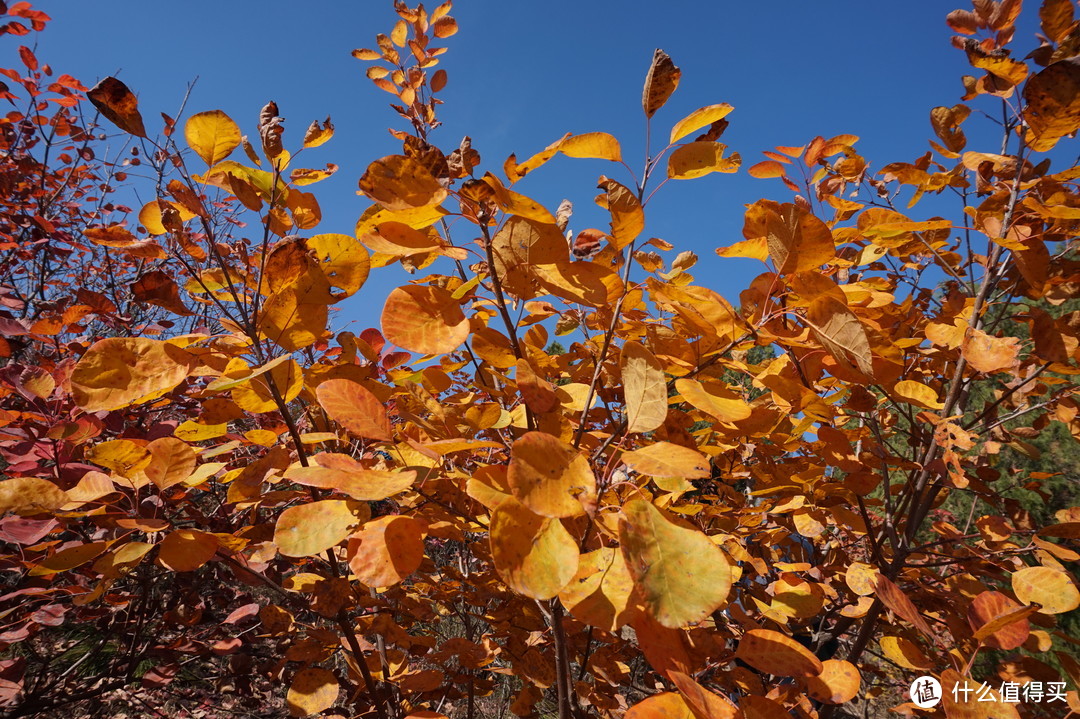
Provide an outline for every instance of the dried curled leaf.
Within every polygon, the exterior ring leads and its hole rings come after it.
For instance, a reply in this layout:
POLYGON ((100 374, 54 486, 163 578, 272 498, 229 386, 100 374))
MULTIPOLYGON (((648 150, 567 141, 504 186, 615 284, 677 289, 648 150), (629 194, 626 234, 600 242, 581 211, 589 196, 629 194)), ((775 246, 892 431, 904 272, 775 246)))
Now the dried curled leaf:
POLYGON ((670 57, 662 49, 656 49, 648 72, 643 90, 642 106, 647 118, 651 118, 667 101, 678 86, 682 71, 675 65, 670 57))

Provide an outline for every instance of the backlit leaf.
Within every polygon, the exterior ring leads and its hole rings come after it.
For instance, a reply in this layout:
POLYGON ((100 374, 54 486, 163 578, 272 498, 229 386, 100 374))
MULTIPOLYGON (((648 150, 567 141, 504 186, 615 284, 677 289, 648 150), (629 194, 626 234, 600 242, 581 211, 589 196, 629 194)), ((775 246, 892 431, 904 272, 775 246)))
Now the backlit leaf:
POLYGON ((384 405, 372 392, 359 383, 346 379, 331 379, 320 383, 316 390, 316 395, 320 404, 330 418, 337 422, 354 436, 381 441, 390 441, 393 435, 384 405))
POLYGON ((1023 117, 1030 127, 1026 142, 1030 148, 1037 151, 1046 151, 1052 149, 1060 138, 1080 130, 1080 58, 1072 57, 1051 64, 1030 78, 1024 87, 1023 94, 1025 102, 1023 117))
POLYGON ((731 173, 737 171, 742 161, 737 152, 726 158, 723 154, 726 146, 718 142, 706 141, 699 141, 680 146, 668 158, 667 176, 672 179, 690 179, 700 177, 715 172, 731 173))
POLYGON ((990 373, 1011 370, 1016 366, 1020 350, 1019 339, 1012 337, 996 337, 976 328, 969 328, 961 348, 961 352, 971 367, 981 372, 990 373))
POLYGON ((630 620, 632 610, 631 599, 633 588, 633 580, 627 569, 621 551, 612 547, 603 547, 580 556, 577 572, 571 580, 559 593, 559 599, 575 619, 585 624, 596 626, 609 631, 615 631, 630 620))
POLYGON ((108 411, 153 400, 170 391, 186 378, 194 366, 194 357, 179 347, 170 343, 139 337, 115 337, 100 340, 90 347, 80 359, 71 376, 72 393, 76 403, 87 412, 108 411))
POLYGON ((1019 600, 1026 604, 1040 604, 1039 614, 1059 614, 1071 611, 1080 606, 1080 591, 1069 574, 1061 570, 1041 566, 1039 567, 1028 567, 1013 573, 1011 582, 1013 590, 1019 600))
POLYGON ((835 246, 831 231, 825 223, 805 209, 795 204, 786 203, 779 206, 778 212, 766 207, 765 226, 769 253, 779 273, 784 274, 813 270, 835 258, 835 246))
POLYGON ((361 582, 372 587, 387 587, 397 584, 419 568, 424 556, 423 525, 411 517, 400 515, 386 515, 366 522, 348 541, 349 566, 361 582))
POLYGON ((164 489, 184 481, 190 476, 195 469, 197 462, 194 449, 187 443, 174 437, 161 437, 150 442, 146 448, 150 454, 150 462, 143 471, 159 489, 164 489))
POLYGON ((241 133, 239 127, 227 114, 220 110, 212 110, 195 114, 188 119, 185 125, 185 138, 188 144, 209 167, 227 158, 241 142, 241 133))
POLYGON ((1001 592, 987 591, 979 594, 972 600, 967 613, 969 622, 976 631, 976 638, 981 639, 985 645, 994 648, 1009 651, 1019 648, 1026 641, 1030 633, 1030 624, 1025 614, 1033 608, 1019 604, 1001 592))
POLYGON ((302 485, 335 490, 360 501, 377 501, 388 498, 406 490, 414 484, 417 475, 415 470, 379 470, 366 468, 348 455, 327 453, 321 453, 313 457, 318 466, 294 467, 285 472, 284 478, 302 485))
POLYGON ((408 285, 391 290, 384 306, 382 316, 382 329, 387 340, 409 351, 424 354, 440 354, 454 351, 467 339, 469 332, 469 323, 462 310, 459 302, 446 290, 436 286, 420 285, 408 285))
POLYGON ((620 545, 629 571, 640 593, 647 611, 663 626, 675 628, 700 621, 726 602, 731 588, 731 570, 724 553, 702 532, 675 523, 649 502, 642 499, 633 499, 624 505, 619 530, 620 545))
POLYGON ((363 519, 355 513, 349 500, 321 500, 290 507, 282 512, 277 519, 273 540, 282 554, 291 557, 307 557, 319 554, 343 541, 363 519))
POLYGON ((667 415, 668 407, 667 389, 664 372, 661 365, 652 353, 638 342, 628 342, 623 345, 621 356, 622 382, 626 404, 627 432, 649 432, 662 425, 667 415))
POLYGON ((611 214, 611 231, 612 243, 617 250, 629 245, 644 229, 644 213, 640 202, 635 194, 628 188, 614 180, 604 179, 600 184, 601 188, 606 190, 606 202, 607 208, 611 214))
POLYGON ((425 207, 438 204, 446 198, 447 191, 423 164, 417 160, 406 156, 393 155, 382 158, 371 163, 359 181, 361 191, 384 208, 394 211, 425 207))
POLYGON ((492 557, 495 567, 503 581, 515 591, 533 599, 545 600, 553 597, 572 580, 577 570, 579 559, 577 544, 557 518, 543 517, 533 512, 512 497, 508 497, 492 512, 489 532, 492 557))
POLYGON ((511 459, 508 472, 508 482, 514 496, 526 507, 540 516, 549 517, 567 517, 578 516, 595 507, 596 497, 596 480, 586 456, 552 435, 542 432, 528 432, 514 442, 511 451, 511 459))

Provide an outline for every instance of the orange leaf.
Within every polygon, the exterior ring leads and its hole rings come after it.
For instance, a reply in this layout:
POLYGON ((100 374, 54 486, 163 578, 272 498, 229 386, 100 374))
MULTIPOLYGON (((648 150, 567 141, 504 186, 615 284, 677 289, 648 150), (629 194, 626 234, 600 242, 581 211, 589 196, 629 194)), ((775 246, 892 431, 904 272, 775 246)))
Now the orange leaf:
POLYGON ((106 77, 87 92, 87 96, 96 108, 107 118, 124 131, 139 137, 147 137, 141 115, 138 109, 138 102, 131 90, 121 81, 114 77, 106 77))
POLYGON ((354 436, 381 441, 391 441, 393 435, 384 405, 378 398, 361 384, 347 379, 331 379, 320 383, 316 389, 316 397, 328 416, 338 423, 354 436))
POLYGON ((1024 607, 1002 593, 994 591, 985 591, 976 596, 967 610, 968 621, 976 632, 975 637, 982 640, 985 645, 993 648, 1010 651, 1018 648, 1026 641, 1030 633, 1030 624, 1026 616, 1034 611, 1034 607, 1024 607))
POLYGON ((811 652, 793 639, 779 632, 763 629, 755 629, 747 632, 740 641, 735 656, 761 672, 781 676, 806 677, 819 675, 823 670, 822 662, 811 652))
POLYGON ((633 588, 633 581, 627 569, 621 552, 617 548, 604 547, 581 555, 577 572, 571 580, 559 593, 559 599, 575 619, 585 624, 596 626, 613 632, 628 622, 633 611, 630 601, 633 588))
POLYGON ((172 532, 160 543, 158 551, 158 561, 167 568, 177 572, 193 571, 202 566, 214 556, 219 546, 219 541, 217 537, 210 533, 189 529, 177 529, 172 532))
POLYGON ((347 455, 327 453, 320 453, 313 458, 319 466, 293 467, 285 472, 284 478, 302 485, 334 490, 360 501, 377 501, 388 498, 406 490, 414 484, 416 477, 416 470, 378 470, 365 468, 358 462, 347 455))
POLYGON ((979 372, 990 373, 1011 370, 1016 366, 1020 349, 1019 340, 1014 337, 995 337, 975 328, 970 328, 961 349, 961 353, 970 365, 979 372))
POLYGON ((382 314, 382 328, 386 339, 404 349, 421 354, 439 354, 455 351, 469 336, 469 322, 462 310, 459 302, 447 290, 433 286, 407 285, 393 290, 387 298, 382 314))
POLYGON ((645 82, 642 99, 642 106, 647 118, 651 118, 667 101, 678 86, 681 75, 681 71, 664 51, 656 48, 645 82))
POLYGON ((830 659, 822 662, 823 669, 819 675, 807 677, 807 687, 809 695, 816 700, 829 704, 843 704, 855 698, 858 694, 861 683, 861 677, 857 668, 849 662, 842 660, 830 659))
POLYGON ((406 156, 392 155, 376 160, 369 165, 359 182, 360 190, 366 195, 383 207, 392 211, 424 207, 440 204, 447 196, 447 191, 423 164, 417 160, 406 156))
POLYGON ((115 337, 100 340, 90 347, 80 359, 71 376, 72 394, 77 405, 88 412, 113 410, 155 399, 170 391, 186 378, 195 365, 194 357, 175 344, 139 337, 115 337))
POLYGON ((419 568, 424 556, 424 524, 411 517, 400 515, 386 515, 367 522, 348 540, 348 551, 350 568, 360 581, 371 587, 381 588, 397 584, 419 568))
POLYGON ((695 715, 691 711, 686 702, 680 694, 675 692, 665 692, 648 697, 629 708, 624 715, 624 719, 693 719, 695 715))
POLYGON ((835 257, 835 246, 831 231, 824 222, 800 206, 785 202, 774 211, 771 207, 765 206, 765 231, 770 255, 779 273, 788 274, 817 269, 821 265, 832 261, 835 257))
POLYGON ((346 500, 321 500, 290 507, 282 512, 277 519, 273 540, 283 555, 291 557, 305 557, 317 555, 334 546, 346 538, 357 525, 365 519, 354 511, 356 503, 346 500))

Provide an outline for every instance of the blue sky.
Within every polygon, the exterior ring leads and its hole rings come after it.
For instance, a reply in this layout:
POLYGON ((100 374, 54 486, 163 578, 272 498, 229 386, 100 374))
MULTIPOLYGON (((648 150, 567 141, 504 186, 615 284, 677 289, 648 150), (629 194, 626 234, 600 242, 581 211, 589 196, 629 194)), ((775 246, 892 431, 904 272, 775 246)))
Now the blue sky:
MULTIPOLYGON (((856 147, 877 168, 894 161, 912 161, 928 149, 930 107, 958 103, 962 90, 959 76, 972 72, 963 54, 950 46, 945 14, 963 4, 957 0, 884 3, 856 0, 745 2, 605 2, 460 0, 452 12, 460 27, 440 65, 450 74, 435 142, 449 152, 467 133, 484 160, 480 168, 498 171, 511 151, 522 160, 567 132, 608 131, 618 137, 630 166, 641 167, 645 120, 640 106, 641 86, 655 47, 664 48, 684 72, 679 90, 653 120, 655 138, 665 137, 671 125, 699 106, 722 102, 735 105, 723 141, 744 157, 741 173, 668 183, 648 207, 646 233, 673 242, 675 251, 694 250, 702 260, 691 274, 733 301, 763 267, 754 261, 717 259, 713 250, 739 240, 744 205, 765 196, 787 202, 792 195, 776 180, 753 180, 744 170, 775 145, 801 145, 816 135, 855 134, 862 138, 856 147)), ((309 122, 331 115, 338 131, 333 141, 304 155, 303 166, 341 165, 336 176, 314 186, 325 216, 317 232, 350 232, 368 202, 356 194, 356 181, 370 160, 401 150, 385 129, 403 126, 387 105, 392 98, 362 76, 367 64, 349 56, 354 47, 373 47, 376 32, 388 32, 396 19, 390 0, 290 3, 268 0, 190 0, 182 4, 129 0, 79 3, 43 0, 34 4, 54 19, 38 40, 38 58, 92 86, 101 77, 116 74, 138 94, 149 133, 160 131, 160 110, 174 115, 190 81, 198 78, 186 113, 222 108, 252 135, 260 106, 273 98, 286 120, 286 147, 297 146, 309 122)), ((553 208, 566 196, 576 204, 572 228, 606 227, 606 215, 592 204, 597 176, 603 173, 629 183, 619 165, 559 157, 514 187, 553 208)), ((395 267, 374 272, 367 286, 345 304, 334 329, 375 326, 386 292, 410 278, 395 267)), ((1016 45, 1025 52, 1032 47, 1034 8, 1027 8, 1016 45)), ((997 153, 998 139, 988 141, 968 147, 997 153)), ((12 56, 16 43, 9 37, 2 50, 12 56)), ((919 205, 912 216, 935 214, 919 205)))

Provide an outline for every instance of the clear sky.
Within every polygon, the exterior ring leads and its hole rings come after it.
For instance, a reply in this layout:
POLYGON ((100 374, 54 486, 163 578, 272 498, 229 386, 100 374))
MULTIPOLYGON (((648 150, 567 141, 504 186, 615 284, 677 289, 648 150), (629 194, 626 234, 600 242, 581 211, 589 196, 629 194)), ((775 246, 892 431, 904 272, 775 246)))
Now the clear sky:
MULTIPOLYGON (((973 73, 962 52, 951 47, 944 16, 962 0, 917 0, 901 3, 848 0, 699 1, 459 0, 452 13, 460 25, 440 66, 450 74, 441 114, 444 125, 432 139, 449 152, 466 133, 484 159, 480 168, 498 172, 511 151, 522 160, 567 132, 608 131, 620 139, 628 164, 638 169, 644 152, 641 88, 654 48, 665 49, 683 72, 680 88, 653 120, 655 137, 664 137, 673 123, 700 106, 726 101, 736 107, 723 141, 744 157, 742 172, 668 183, 648 207, 646 234, 672 241, 678 251, 691 249, 702 258, 692 274, 733 301, 763 267, 754 261, 717 259, 714 249, 740 240, 743 206, 764 196, 788 202, 792 194, 776 180, 754 180, 744 171, 775 145, 802 145, 814 136, 853 133, 862 138, 856 147, 877 169, 891 161, 913 161, 928 149, 930 107, 957 103, 962 93, 960 75, 973 73)), ((259 108, 273 98, 286 120, 286 148, 298 147, 307 124, 330 115, 338 131, 330 144, 305 152, 303 166, 341 165, 335 177, 313 186, 325 217, 316 231, 350 233, 368 201, 356 194, 356 181, 370 160, 402 150, 385 129, 403 126, 387 105, 392 98, 362 76, 367 64, 349 56, 354 47, 373 47, 375 33, 388 32, 396 19, 390 0, 282 2, 275 0, 191 0, 176 4, 152 0, 40 1, 33 4, 54 18, 38 39, 38 58, 90 85, 114 73, 137 93, 149 133, 160 131, 160 110, 174 116, 189 83, 198 77, 186 113, 222 108, 253 137, 259 108)), ((606 227, 606 215, 592 204, 597 176, 606 173, 629 184, 620 165, 559 157, 514 187, 554 209, 565 196, 576 203, 572 228, 606 227)), ((379 269, 337 318, 334 329, 375 327, 385 293, 410 278, 397 268, 379 269)), ((1025 51, 1031 48, 1035 7, 1028 7, 1016 43, 1025 51)), ((10 64, 20 39, 8 37, 1 49, 10 64)), ((998 152, 997 139, 969 149, 998 152)), ((920 205, 912 216, 934 214, 920 205)))

